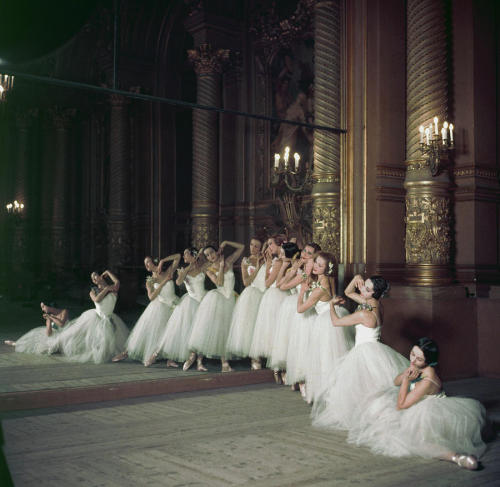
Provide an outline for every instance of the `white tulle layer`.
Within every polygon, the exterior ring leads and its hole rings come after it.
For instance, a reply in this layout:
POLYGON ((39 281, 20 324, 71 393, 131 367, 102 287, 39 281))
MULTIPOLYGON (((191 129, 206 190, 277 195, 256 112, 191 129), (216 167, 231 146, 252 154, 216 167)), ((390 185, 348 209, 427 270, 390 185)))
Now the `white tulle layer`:
POLYGON ((227 298, 216 288, 206 294, 199 306, 194 318, 194 322, 189 344, 189 349, 210 358, 218 358, 226 356, 226 347, 232 315, 235 304, 235 297, 233 293, 227 298))
POLYGON ((25 334, 16 341, 15 350, 17 352, 36 354, 42 354, 47 353, 60 333, 60 329, 53 329, 50 337, 47 335, 45 326, 41 327, 38 327, 31 330, 25 334))
POLYGON ((249 356, 259 306, 264 293, 254 286, 247 286, 243 291, 237 300, 234 310, 227 342, 227 352, 228 356, 245 357, 249 356))
POLYGON ((407 409, 396 410, 397 399, 399 388, 394 386, 369 398, 362 407, 363 411, 349 434, 348 441, 354 444, 368 446, 375 453, 396 457, 415 455, 430 458, 441 457, 450 453, 460 453, 473 454, 479 457, 484 451, 486 447, 481 438, 481 430, 485 420, 485 409, 477 400, 464 398, 446 397, 445 395, 429 396, 407 409))
POLYGON ((268 362, 268 366, 273 369, 286 370, 286 362, 290 336, 291 325, 294 318, 298 314, 297 309, 297 294, 290 294, 285 297, 281 304, 277 314, 277 324, 273 340, 273 344, 270 357, 268 362))
POLYGON ((312 331, 317 314, 314 308, 312 308, 303 313, 295 313, 290 324, 290 335, 286 361, 286 384, 293 384, 299 382, 304 382, 306 378, 306 373, 310 359, 310 339, 312 331))
MULTIPOLYGON (((318 315, 312 327, 310 342, 309 361, 306 372, 306 382, 307 400, 311 402, 315 401, 321 392, 325 389, 339 359, 345 355, 354 345, 354 332, 353 327, 336 327, 332 325, 329 309, 318 315)), ((336 311, 339 318, 350 313, 344 308, 336 306, 336 311)))
POLYGON ((184 294, 180 302, 175 308, 169 320, 165 331, 159 343, 159 357, 166 358, 177 361, 185 361, 189 356, 190 352, 188 343, 191 335, 194 322, 194 317, 199 306, 199 302, 188 294, 184 294))
POLYGON ((129 331, 124 322, 114 313, 107 317, 102 317, 94 309, 83 312, 76 320, 71 322, 60 332, 53 346, 53 351, 59 349, 66 357, 72 361, 81 362, 103 363, 111 360, 112 357, 124 350, 129 331))
POLYGON ((317 397, 312 410, 313 426, 337 429, 350 429, 358 423, 360 414, 359 407, 374 391, 384 390, 392 386, 394 378, 403 370, 409 366, 409 361, 404 357, 391 348, 378 342, 365 342, 354 347, 349 352, 339 359, 324 389, 317 397))
POLYGON ((144 362, 158 349, 158 345, 165 331, 169 319, 172 313, 173 307, 162 302, 157 298, 150 302, 136 323, 127 341, 126 346, 129 358, 144 362))
POLYGON ((277 315, 280 307, 287 294, 286 292, 282 291, 275 287, 273 287, 265 291, 260 304, 255 325, 252 341, 249 353, 252 358, 266 357, 270 357, 277 325, 277 315))

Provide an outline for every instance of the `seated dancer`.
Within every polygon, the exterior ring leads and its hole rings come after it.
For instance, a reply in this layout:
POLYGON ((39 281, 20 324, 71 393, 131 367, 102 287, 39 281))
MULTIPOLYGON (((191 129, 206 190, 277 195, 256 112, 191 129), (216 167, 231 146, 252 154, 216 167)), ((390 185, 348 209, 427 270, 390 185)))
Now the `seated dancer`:
POLYGON ((116 302, 120 283, 114 274, 107 270, 100 275, 94 271, 91 275, 91 280, 96 285, 90 292, 90 297, 95 305, 95 309, 87 310, 74 320, 67 324, 64 328, 55 338, 48 353, 60 351, 72 361, 83 362, 103 363, 108 361, 120 351, 124 349, 128 334, 128 329, 124 322, 113 312, 116 302), (106 279, 112 280, 110 285, 106 279))
POLYGON ((206 294, 206 290, 204 286, 205 279, 205 275, 203 271, 205 264, 204 255, 196 249, 192 247, 184 250, 183 257, 186 266, 178 270, 178 275, 175 283, 180 287, 184 282, 187 292, 181 299, 179 304, 175 308, 167 324, 163 335, 158 342, 157 350, 152 355, 145 366, 150 366, 159 358, 167 358, 167 367, 171 360, 184 362, 189 358, 190 352, 188 343, 191 333, 195 314, 201 301, 206 294))
MULTIPOLYGON (((128 357, 134 360, 142 361, 145 365, 149 365, 148 360, 157 348, 159 342, 165 331, 167 323, 178 300, 175 291, 173 276, 180 262, 181 254, 173 254, 161 260, 157 266, 154 265, 152 258, 148 256, 144 260, 145 267, 152 275, 146 279, 146 288, 150 302, 138 320, 128 338, 124 351, 113 358, 113 363, 123 360, 128 357), (162 266, 168 262, 173 262, 164 272, 162 266)), ((167 366, 174 367, 178 366, 174 361, 168 360, 167 366)))
POLYGON ((292 253, 287 249, 284 253, 282 268, 284 271, 282 278, 277 280, 277 286, 283 291, 287 291, 291 293, 284 298, 276 317, 277 324, 273 340, 273 344, 269 361, 269 367, 274 369, 274 373, 275 381, 279 384, 286 382, 286 365, 292 319, 297 313, 297 296, 301 283, 310 276, 313 265, 313 258, 316 252, 322 249, 315 243, 308 243, 300 253, 300 259, 296 254, 286 257, 292 253))
POLYGON ((242 260, 241 269, 243 283, 246 287, 239 297, 236 303, 233 314, 226 347, 227 351, 227 356, 244 357, 248 358, 259 306, 263 295, 266 288, 265 284, 266 270, 264 263, 264 256, 261 252, 262 243, 258 238, 254 237, 250 241, 250 256, 242 260))
POLYGON ((392 384, 394 376, 409 365, 408 360, 391 348, 379 342, 383 313, 381 300, 389 286, 382 276, 373 276, 365 281, 360 275, 356 275, 345 290, 345 294, 359 304, 355 313, 339 318, 335 305, 343 303, 342 297, 335 297, 330 303, 330 315, 333 326, 355 326, 355 346, 338 361, 325 388, 315 401, 312 412, 313 425, 327 428, 350 429, 359 419, 355 412, 357 405, 374 391, 386 388, 392 384))
POLYGON ((463 468, 474 470, 478 468, 478 457, 487 449, 481 437, 481 430, 485 422, 485 408, 477 401, 469 398, 447 397, 442 388, 442 383, 435 370, 438 360, 438 348, 436 343, 428 338, 420 338, 412 348, 410 355, 410 366, 394 378, 394 386, 370 396, 360 407, 358 420, 349 433, 348 441, 356 444, 370 447, 374 453, 395 457, 412 456, 419 456, 427 458, 437 458, 453 462, 463 468))
POLYGON ((195 316, 191 335, 189 340, 190 356, 182 368, 186 370, 193 364, 198 353, 198 370, 207 370, 202 363, 203 356, 210 358, 220 358, 222 366, 222 372, 228 372, 232 370, 227 360, 226 344, 235 302, 233 264, 240 256, 244 249, 244 244, 235 242, 223 241, 218 251, 212 246, 205 247, 203 252, 210 265, 206 271, 207 275, 217 287, 206 294, 199 306, 195 316), (224 258, 223 251, 226 245, 235 248, 234 252, 229 257, 224 258))
POLYGON ((53 338, 59 333, 63 326, 67 323, 69 315, 68 310, 48 306, 40 302, 42 312, 42 316, 45 321, 45 326, 32 329, 16 341, 6 340, 5 344, 15 347, 16 352, 39 354, 47 353, 51 345, 53 338))
MULTIPOLYGON (((249 352, 252 362, 251 369, 256 370, 261 369, 261 358, 270 358, 276 325, 276 318, 280 305, 286 294, 277 287, 276 283, 282 276, 283 271, 280 270, 283 262, 279 257, 281 251, 281 247, 284 242, 284 236, 280 235, 276 235, 269 238, 267 242, 267 248, 264 255, 265 259, 265 285, 267 289, 264 293, 258 309, 254 330, 249 352)), ((296 244, 292 244, 297 253, 298 249, 296 244)))

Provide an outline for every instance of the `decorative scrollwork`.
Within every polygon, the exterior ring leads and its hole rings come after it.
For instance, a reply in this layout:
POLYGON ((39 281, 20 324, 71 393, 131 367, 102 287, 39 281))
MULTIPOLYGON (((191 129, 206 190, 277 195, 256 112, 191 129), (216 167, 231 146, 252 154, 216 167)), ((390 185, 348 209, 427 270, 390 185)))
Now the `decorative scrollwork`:
POLYGON ((340 255, 340 211, 338 201, 334 200, 330 201, 314 201, 313 206, 313 240, 318 243, 324 251, 331 252, 338 260, 340 255))

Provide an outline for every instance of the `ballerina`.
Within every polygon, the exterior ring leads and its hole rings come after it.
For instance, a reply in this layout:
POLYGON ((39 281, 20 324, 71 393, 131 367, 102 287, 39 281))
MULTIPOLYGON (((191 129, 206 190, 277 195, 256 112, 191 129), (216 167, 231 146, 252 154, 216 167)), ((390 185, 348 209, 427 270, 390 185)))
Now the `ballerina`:
POLYGON ((262 365, 261 360, 264 358, 269 359, 272 349, 274 336, 276 328, 276 318, 281 304, 287 293, 280 290, 277 284, 281 279, 285 270, 283 267, 283 258, 278 258, 283 244, 284 258, 290 258, 298 252, 298 248, 295 243, 285 242, 282 236, 276 235, 273 237, 269 238, 267 242, 268 246, 265 254, 266 264, 266 276, 265 283, 267 290, 265 291, 259 306, 249 354, 252 359, 251 366, 253 370, 261 369, 262 365))
POLYGON ((265 284, 266 270, 264 263, 264 257, 261 252, 262 242, 255 237, 250 240, 250 256, 243 259, 241 266, 242 278, 245 288, 239 297, 236 303, 233 314, 226 348, 228 356, 248 357, 260 302, 266 288, 265 284))
POLYGON ((114 274, 107 270, 100 275, 94 271, 91 275, 91 280, 97 286, 90 291, 90 297, 95 305, 95 309, 87 310, 74 320, 67 324, 64 328, 55 338, 48 353, 54 353, 59 350, 70 360, 78 362, 93 362, 97 364, 107 362, 121 350, 123 350, 128 334, 128 329, 124 322, 113 312, 116 302, 120 283, 114 274), (110 279, 113 283, 109 284, 106 279, 110 279))
POLYGON ((365 281, 360 275, 356 275, 345 290, 345 294, 359 304, 356 312, 340 318, 335 305, 342 304, 344 300, 338 296, 330 301, 330 318, 334 326, 355 326, 355 346, 337 362, 325 388, 318 396, 312 409, 313 425, 327 428, 350 429, 357 421, 356 408, 372 391, 386 388, 393 383, 393 378, 403 368, 408 367, 408 360, 391 348, 379 342, 383 312, 381 300, 389 286, 382 276, 373 276, 365 281))
POLYGON ((5 344, 15 347, 16 352, 39 354, 48 353, 52 343, 53 339, 67 323, 69 316, 68 310, 48 306, 41 302, 40 304, 42 312, 42 316, 45 321, 45 326, 41 327, 36 327, 25 334, 16 341, 9 340, 5 340, 5 344))
POLYGON ((201 301, 207 292, 204 286, 205 279, 204 268, 205 263, 203 253, 192 247, 184 250, 183 257, 184 261, 187 265, 178 270, 176 282, 178 286, 185 284, 187 292, 181 299, 179 304, 175 308, 166 326, 163 336, 160 338, 158 347, 147 362, 145 366, 150 366, 159 358, 167 358, 167 367, 170 361, 178 361, 185 362, 190 357, 190 352, 188 343, 191 333, 195 314, 201 301))
POLYGON ((368 398, 360 408, 359 422, 349 433, 348 442, 368 446, 376 453, 394 457, 419 456, 426 458, 436 458, 453 462, 463 468, 474 470, 478 468, 478 458, 487 449, 481 437, 481 430, 485 422, 485 408, 477 401, 469 398, 447 397, 442 388, 442 383, 435 370, 438 360, 438 348, 436 342, 425 337, 418 340, 412 348, 410 355, 410 366, 394 378, 394 386, 379 392, 368 398))
MULTIPOLYGON (((274 373, 275 381, 279 384, 284 383, 288 383, 286 374, 289 345, 293 327, 292 322, 298 316, 297 307, 297 297, 301 284, 307 280, 311 274, 313 267, 315 254, 321 250, 321 246, 313 242, 305 245, 303 249, 300 253, 300 259, 285 259, 282 266, 286 268, 291 264, 290 268, 286 270, 282 279, 278 281, 278 287, 283 291, 288 291, 290 294, 284 298, 277 315, 277 322, 270 359, 270 367, 274 369, 274 373)), ((294 337, 294 347, 301 344, 300 338, 294 337)), ((295 389, 295 382, 292 387, 295 389)))
POLYGON ((203 365, 203 356, 210 358, 220 358, 222 366, 222 372, 228 372, 232 371, 227 359, 226 345, 235 301, 234 287, 235 281, 233 269, 233 264, 240 256, 244 249, 244 244, 235 242, 223 241, 218 251, 212 246, 205 247, 203 252, 211 266, 206 271, 207 275, 217 287, 206 294, 199 306, 195 316, 191 335, 189 341, 189 347, 192 353, 182 368, 186 371, 194 362, 196 352, 198 355, 198 370, 207 370, 203 365), (235 249, 229 257, 224 258, 223 251, 227 244, 235 249))
MULTIPOLYGON (((150 256, 144 259, 145 268, 153 274, 146 279, 146 288, 150 302, 136 323, 128 338, 125 350, 113 358, 113 363, 123 360, 128 357, 134 360, 141 361, 148 366, 148 360, 157 348, 160 339, 165 331, 167 323, 178 300, 173 281, 173 276, 178 267, 181 256, 177 253, 162 259, 156 267, 150 256), (162 272, 163 265, 168 262, 173 262, 166 271, 162 272)), ((174 361, 170 360, 166 362, 168 367, 179 367, 174 361)))

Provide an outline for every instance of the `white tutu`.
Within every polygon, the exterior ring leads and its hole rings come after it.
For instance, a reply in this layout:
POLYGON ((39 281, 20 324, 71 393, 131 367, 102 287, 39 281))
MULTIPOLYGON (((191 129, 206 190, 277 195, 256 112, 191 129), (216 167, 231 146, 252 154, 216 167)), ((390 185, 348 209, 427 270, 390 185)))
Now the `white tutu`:
POLYGON ((177 361, 185 361, 190 355, 189 342, 194 322, 195 315, 201 301, 207 292, 204 287, 205 273, 199 273, 195 277, 187 275, 184 282, 188 293, 183 296, 180 302, 175 308, 168 322, 164 333, 159 342, 159 358, 166 358, 177 361))
POLYGON ((380 327, 370 328, 361 325, 356 325, 356 345, 345 355, 339 359, 324 390, 318 395, 312 411, 313 425, 320 427, 342 429, 351 429, 359 420, 358 406, 375 391, 387 389, 392 385, 395 377, 403 370, 409 366, 409 361, 404 357, 391 348, 376 341, 380 335, 380 327))
POLYGON ((282 291, 276 287, 270 287, 265 292, 260 303, 249 353, 249 356, 255 359, 262 357, 269 358, 272 350, 274 337, 277 325, 277 317, 278 311, 283 301, 288 294, 286 291, 282 291))
POLYGON ((308 368, 310 348, 309 348, 310 338, 317 314, 314 307, 302 313, 295 313, 290 324, 290 333, 286 361, 286 384, 293 384, 299 382, 304 382, 306 378, 306 372, 308 368))
MULTIPOLYGON (((145 362, 154 352, 158 350, 158 344, 166 329, 167 323, 178 300, 175 294, 175 287, 173 281, 171 280, 164 285, 159 294, 154 300, 150 302, 136 323, 125 345, 129 358, 145 362)), ((156 290, 158 286, 156 282, 154 286, 156 290)))
POLYGON ((78 362, 86 362, 103 363, 110 360, 114 356, 124 350, 128 334, 128 328, 118 316, 112 312, 117 299, 115 294, 109 292, 99 303, 95 303, 96 309, 86 311, 70 323, 59 333, 51 347, 52 352, 59 350, 71 360, 78 362))
POLYGON ((481 430, 485 420, 485 409, 477 400, 465 398, 446 397, 444 393, 426 396, 419 402, 404 410, 396 410, 399 387, 394 386, 367 399, 354 426, 349 433, 348 442, 370 447, 374 453, 395 457, 415 455, 430 458, 441 457, 450 453, 474 454, 479 457, 485 450, 486 446, 481 438, 481 430))
POLYGON ((189 349, 210 358, 218 358, 226 356, 226 346, 233 310, 235 305, 234 284, 234 274, 232 269, 224 273, 224 285, 208 292, 201 302, 195 315, 191 336, 189 340, 189 349))
POLYGON ((57 337, 61 332, 59 327, 53 327, 51 336, 47 336, 47 330, 45 326, 41 327, 36 327, 25 334, 16 341, 15 348, 16 352, 36 354, 41 354, 48 353, 49 349, 51 349, 57 337))
POLYGON ((269 361, 269 367, 275 370, 286 370, 286 362, 290 336, 291 325, 294 318, 298 314, 297 309, 297 296, 296 289, 294 288, 290 290, 291 294, 286 296, 283 300, 277 314, 277 324, 273 340, 273 344, 269 361))
MULTIPOLYGON (((316 310, 318 314, 312 328, 310 339, 309 361, 306 372, 306 383, 307 401, 314 402, 316 398, 326 386, 338 360, 348 352, 354 345, 354 335, 352 327, 337 327, 333 326, 330 316, 330 302, 319 302, 316 305, 316 310)), ((349 313, 346 309, 340 306, 334 306, 339 317, 348 315, 349 313)))

